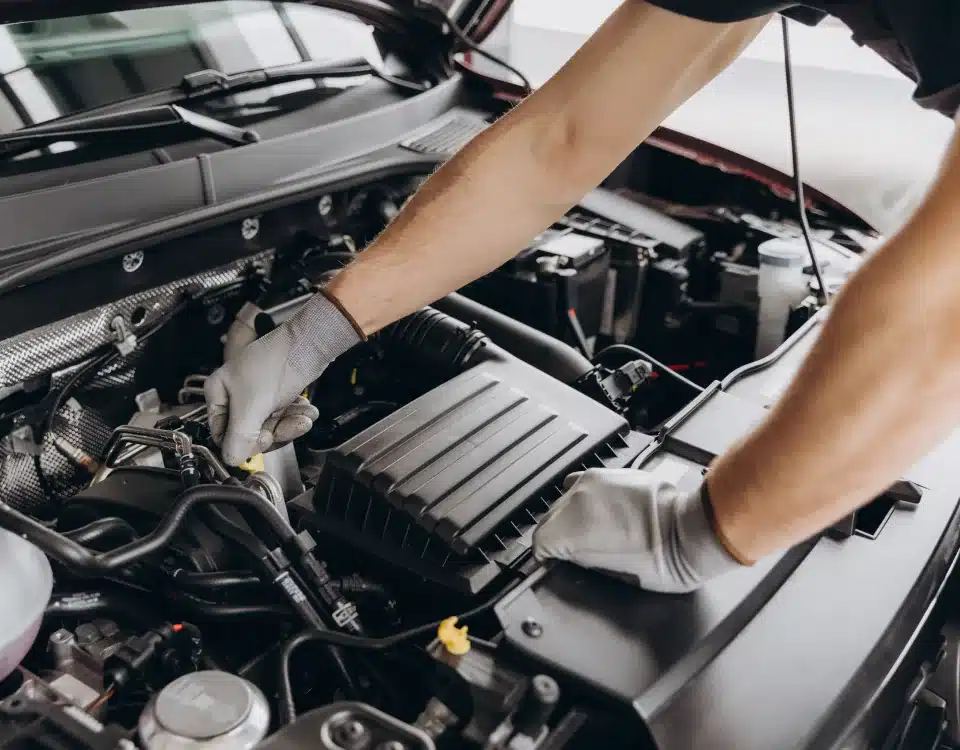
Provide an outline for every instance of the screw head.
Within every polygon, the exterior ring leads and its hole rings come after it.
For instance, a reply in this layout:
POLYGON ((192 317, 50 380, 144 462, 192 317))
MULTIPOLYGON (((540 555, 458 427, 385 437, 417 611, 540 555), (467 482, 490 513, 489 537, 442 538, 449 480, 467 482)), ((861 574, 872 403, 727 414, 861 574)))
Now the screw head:
POLYGON ((532 618, 527 618, 522 624, 522 632, 527 636, 531 638, 540 638, 543 634, 543 628, 541 624, 532 618))
POLYGON ((318 213, 324 217, 328 216, 332 211, 333 207, 333 199, 331 195, 325 194, 319 200, 317 206, 318 213))
POLYGON ((220 304, 214 304, 209 307, 207 311, 207 321, 209 325, 214 326, 220 325, 225 320, 226 314, 225 308, 220 304))
POLYGON ((338 725, 334 731, 335 741, 339 744, 346 748, 354 748, 359 747, 367 735, 366 727, 359 720, 350 720, 338 725))
POLYGON ((128 273, 134 273, 142 267, 145 258, 143 251, 136 251, 136 252, 125 254, 122 259, 122 266, 124 271, 128 273))
POLYGON ((248 241, 256 238, 260 230, 260 219, 257 217, 250 217, 242 221, 241 228, 242 238, 248 241))

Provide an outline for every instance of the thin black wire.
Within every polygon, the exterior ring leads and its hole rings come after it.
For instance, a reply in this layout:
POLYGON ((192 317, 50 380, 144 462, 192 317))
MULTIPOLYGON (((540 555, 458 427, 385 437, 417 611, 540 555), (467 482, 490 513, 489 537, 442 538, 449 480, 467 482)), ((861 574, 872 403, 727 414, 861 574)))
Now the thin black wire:
POLYGON ((513 74, 521 81, 526 96, 533 92, 533 86, 525 74, 502 58, 482 48, 467 36, 463 29, 461 29, 443 9, 429 2, 422 2, 421 5, 427 7, 437 14, 462 44, 475 53, 483 57, 513 74))
POLYGON ((665 364, 654 358, 642 350, 632 346, 623 344, 614 344, 603 349, 594 356, 593 361, 599 362, 606 356, 610 354, 628 354, 644 360, 648 362, 658 370, 682 383, 698 392, 702 392, 704 388, 674 370, 665 364))
MULTIPOLYGON (((418 626, 383 638, 375 638, 351 635, 336 631, 320 630, 308 630, 295 635, 285 643, 278 661, 278 702, 281 723, 290 724, 296 719, 296 710, 291 679, 291 663, 294 652, 305 644, 314 642, 372 651, 385 651, 410 641, 436 632, 443 620, 418 626)), ((457 616, 458 622, 464 622, 493 609, 520 585, 521 581, 517 580, 508 584, 494 596, 477 606, 457 616)))
POLYGON ((813 246, 806 208, 803 182, 801 176, 799 161, 799 151, 796 118, 791 53, 789 37, 789 23, 786 17, 781 15, 781 20, 784 54, 787 97, 789 117, 792 157, 796 199, 803 236, 810 256, 813 268, 820 290, 819 296, 821 302, 825 303, 829 301, 829 292, 824 281, 819 262, 813 246))

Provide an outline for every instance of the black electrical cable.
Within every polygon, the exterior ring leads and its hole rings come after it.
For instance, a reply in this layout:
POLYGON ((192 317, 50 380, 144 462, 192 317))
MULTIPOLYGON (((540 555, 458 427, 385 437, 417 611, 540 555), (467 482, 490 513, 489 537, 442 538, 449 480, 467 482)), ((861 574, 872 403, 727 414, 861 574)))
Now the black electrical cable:
POLYGON ((524 94, 529 95, 533 90, 530 80, 518 69, 495 54, 484 49, 468 37, 464 30, 459 27, 443 9, 432 3, 420 0, 419 5, 429 9, 440 17, 444 23, 463 45, 475 53, 483 57, 516 76, 521 82, 524 89, 524 94))
POLYGON ((648 362, 661 372, 673 378, 698 392, 702 392, 704 388, 682 375, 638 348, 629 345, 621 344, 616 344, 607 347, 598 352, 593 358, 595 362, 599 362, 606 356, 610 354, 623 354, 642 359, 648 362))
MULTIPOLYGON (((300 639, 304 642, 317 642, 370 651, 386 651, 415 639, 434 633, 443 621, 436 621, 412 628, 384 637, 376 637, 356 636, 334 631, 303 631, 290 641, 300 639)), ((509 584, 495 596, 480 605, 457 616, 460 621, 470 619, 491 610, 520 584, 518 580, 509 584)))
POLYGON ((789 34, 789 23, 786 17, 781 15, 781 21, 785 67, 786 87, 789 117, 791 144, 795 189, 795 193, 802 233, 805 241, 819 287, 818 297, 822 303, 827 303, 829 299, 829 294, 813 244, 806 208, 803 183, 800 168, 792 64, 789 34))
MULTIPOLYGON (((436 621, 380 638, 355 636, 333 631, 310 630, 299 633, 286 642, 278 659, 278 701, 281 723, 290 724, 297 718, 291 680, 291 662, 294 652, 305 644, 314 642, 372 651, 383 651, 391 649, 415 639, 435 633, 443 621, 436 621)), ((481 604, 457 616, 458 622, 464 622, 489 611, 495 607, 520 585, 520 580, 510 583, 494 596, 481 604)))

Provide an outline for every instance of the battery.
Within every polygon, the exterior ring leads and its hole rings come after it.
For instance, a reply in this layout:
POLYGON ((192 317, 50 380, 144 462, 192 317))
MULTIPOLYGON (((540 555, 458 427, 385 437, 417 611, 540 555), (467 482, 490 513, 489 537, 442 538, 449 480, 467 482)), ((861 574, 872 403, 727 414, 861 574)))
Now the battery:
POLYGON ((551 229, 538 236, 532 245, 502 267, 461 289, 463 295, 577 347, 582 347, 584 338, 589 348, 594 344, 604 325, 604 304, 611 266, 611 252, 604 240, 564 229, 551 229))

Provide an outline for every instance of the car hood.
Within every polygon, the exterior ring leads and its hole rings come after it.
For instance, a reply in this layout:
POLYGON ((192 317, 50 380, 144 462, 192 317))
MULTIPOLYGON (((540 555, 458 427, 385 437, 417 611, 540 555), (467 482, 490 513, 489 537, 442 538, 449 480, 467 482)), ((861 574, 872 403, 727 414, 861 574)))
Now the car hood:
MULTIPOLYGON (((354 13, 393 31, 417 34, 419 42, 442 49, 455 43, 453 36, 444 32, 445 16, 453 20, 474 41, 479 42, 488 36, 512 4, 512 0, 302 0, 306 3, 354 13)), ((88 14, 133 10, 143 8, 182 5, 188 0, 0 0, 0 24, 88 14)))

